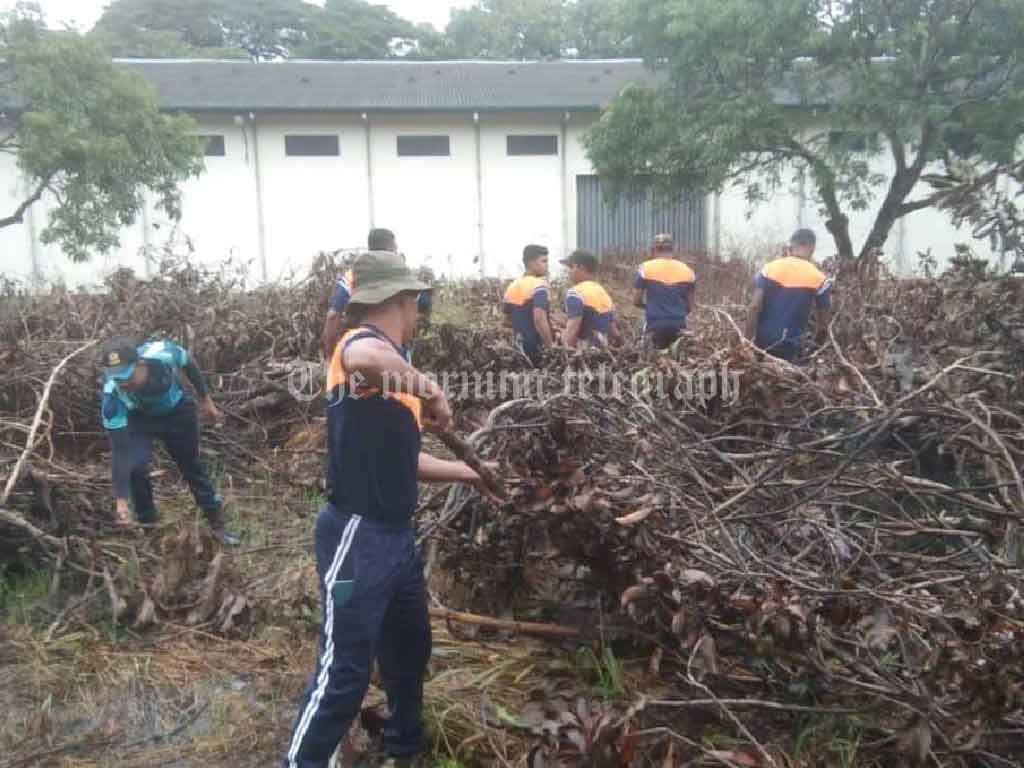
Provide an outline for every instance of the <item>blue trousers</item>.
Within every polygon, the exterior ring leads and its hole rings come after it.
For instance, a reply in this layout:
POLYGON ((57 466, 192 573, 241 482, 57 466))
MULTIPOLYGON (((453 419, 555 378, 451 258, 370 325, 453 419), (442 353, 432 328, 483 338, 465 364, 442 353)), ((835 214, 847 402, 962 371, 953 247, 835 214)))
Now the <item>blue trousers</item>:
POLYGON ((149 471, 154 439, 160 440, 188 483, 197 504, 207 516, 218 512, 222 503, 200 457, 198 420, 195 403, 185 397, 172 412, 162 415, 150 415, 134 412, 129 414, 127 427, 109 431, 112 448, 112 474, 116 495, 121 498, 131 497, 136 518, 142 523, 155 523, 156 511, 149 471))
POLYGON ((392 757, 417 755, 423 749, 425 737, 421 716, 424 678, 432 647, 422 561, 411 526, 397 529, 354 515, 342 515, 329 503, 321 509, 315 526, 315 547, 323 614, 316 671, 302 699, 285 760, 284 768, 327 768, 330 758, 358 715, 370 681, 373 662, 377 660, 391 715, 384 732, 384 747, 392 757))

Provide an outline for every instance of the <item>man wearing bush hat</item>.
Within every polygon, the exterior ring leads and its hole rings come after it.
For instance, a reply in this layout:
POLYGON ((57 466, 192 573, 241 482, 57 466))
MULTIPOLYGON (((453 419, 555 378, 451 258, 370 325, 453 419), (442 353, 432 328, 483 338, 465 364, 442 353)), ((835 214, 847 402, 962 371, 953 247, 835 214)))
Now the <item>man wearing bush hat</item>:
POLYGON ((418 481, 481 483, 479 476, 465 463, 442 460, 421 452, 421 427, 447 430, 453 414, 440 386, 409 364, 406 349, 416 330, 418 296, 429 287, 415 278, 397 253, 371 252, 358 257, 353 267, 355 286, 349 305, 358 307, 361 325, 345 333, 333 350, 328 378, 327 440, 328 444, 327 499, 316 520, 314 543, 323 609, 320 649, 315 673, 302 701, 284 763, 285 768, 325 768, 359 712, 377 660, 391 716, 384 730, 384 748, 397 765, 404 765, 425 746, 421 715, 424 677, 431 652, 431 636, 422 563, 411 519, 417 507, 418 481))
MULTIPOLYGON (((329 302, 329 306, 322 333, 322 343, 325 357, 329 360, 334 348, 342 334, 343 316, 356 285, 353 270, 349 268, 337 282, 329 302)), ((370 252, 380 252, 399 253, 395 235, 390 229, 376 228, 370 230, 367 239, 367 247, 370 252)), ((424 322, 429 323, 432 308, 431 291, 425 290, 419 296, 418 307, 424 322)), ((425 267, 420 270, 420 277, 425 278, 428 283, 432 280, 432 272, 425 267)))
POLYGON ((208 391, 202 375, 193 358, 181 347, 168 341, 154 341, 139 345, 127 337, 116 337, 106 342, 102 354, 105 378, 102 394, 102 420, 112 445, 112 472, 118 523, 130 526, 129 497, 132 502, 136 519, 143 524, 155 523, 156 515, 149 469, 154 439, 160 439, 188 483, 197 504, 206 516, 215 537, 225 545, 238 545, 238 537, 226 529, 223 512, 223 500, 217 493, 199 454, 199 434, 196 404, 180 385, 182 372, 188 378, 199 399, 199 414, 209 421, 219 421, 221 417, 208 391))

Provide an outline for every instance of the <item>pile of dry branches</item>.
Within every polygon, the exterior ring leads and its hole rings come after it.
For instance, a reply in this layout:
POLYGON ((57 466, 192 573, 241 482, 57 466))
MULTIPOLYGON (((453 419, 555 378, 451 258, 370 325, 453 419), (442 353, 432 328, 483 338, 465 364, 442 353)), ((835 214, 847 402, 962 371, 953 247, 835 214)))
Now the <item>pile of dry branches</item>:
MULTIPOLYGON (((228 419, 224 429, 206 430, 203 457, 222 475, 237 483, 285 476, 269 449, 281 446, 316 413, 317 398, 296 399, 289 391, 297 384, 314 396, 320 372, 309 362, 318 360, 317 338, 336 270, 330 257, 324 256, 304 280, 245 291, 245 274, 227 265, 215 273, 179 260, 166 259, 156 277, 142 282, 126 271, 113 274, 100 294, 74 293, 58 288, 46 295, 26 295, 9 288, 0 299, 0 360, 8 372, 0 386, 0 486, 8 486, 1 505, 50 535, 91 537, 110 528, 109 468, 104 456, 108 448, 99 413, 101 377, 97 351, 104 338, 124 334, 140 340, 166 338, 185 346, 203 369, 219 406, 228 419), (44 386, 58 368, 60 373, 48 388, 44 386)), ((0 541, 0 563, 26 546, 26 537, 5 523, 0 541)))
MULTIPOLYGON (((801 753, 856 733, 856 765, 1011 765, 1024 748, 1024 607, 1020 526, 1024 512, 1024 285, 963 272, 940 281, 883 281, 872 275, 841 284, 837 316, 804 366, 762 358, 737 333, 750 274, 745 265, 708 265, 722 288, 705 290, 691 330, 668 355, 644 351, 635 323, 625 322, 626 344, 617 350, 550 351, 535 371, 496 323, 501 286, 492 281, 442 286, 434 305, 458 300, 477 322, 462 328, 436 321, 413 347, 417 366, 451 378, 459 424, 480 456, 502 462, 512 499, 496 510, 466 487, 426 498, 423 527, 435 596, 449 608, 511 620, 541 622, 556 636, 592 640, 606 666, 618 655, 644 658, 643 698, 577 701, 578 681, 550 674, 517 712, 480 705, 480 733, 504 729, 530 740, 530 765, 682 765, 697 760, 744 766, 801 764, 801 753)), ((11 373, 0 385, 1 564, 41 545, 62 571, 86 582, 53 623, 52 633, 104 616, 141 629, 163 617, 222 636, 257 629, 271 602, 298 598, 298 613, 314 610, 309 573, 291 569, 248 584, 193 528, 166 532, 145 543, 112 535, 105 441, 99 421, 96 342, 115 332, 176 339, 197 357, 229 422, 204 434, 204 456, 239 485, 252 481, 319 487, 322 476, 319 399, 292 396, 297 370, 313 395, 319 331, 336 266, 325 258, 307 279, 248 291, 239 277, 171 263, 150 283, 118 274, 103 295, 4 296, 0 318, 0 359, 11 373)), ((623 309, 629 301, 631 266, 610 286, 623 309)))
POLYGON ((831 736, 853 721, 861 738, 856 764, 1011 765, 1024 748, 1024 587, 1019 526, 1024 518, 1024 383, 1019 341, 1024 328, 1020 283, 952 280, 938 283, 871 285, 849 292, 830 339, 804 368, 757 358, 722 314, 707 309, 695 332, 670 355, 655 358, 636 351, 557 354, 547 361, 545 397, 516 399, 495 407, 471 439, 481 456, 501 461, 516 487, 511 501, 495 511, 465 491, 453 491, 427 524, 439 589, 450 607, 572 626, 625 652, 648 654, 652 691, 641 712, 594 715, 588 707, 585 720, 601 724, 601 739, 583 738, 579 712, 567 719, 542 702, 520 725, 537 733, 539 764, 599 764, 637 750, 636 729, 657 735, 640 740, 668 766, 708 756, 708 724, 740 747, 718 755, 740 765, 784 765, 799 749, 809 719, 831 736), (647 386, 600 390, 602 370, 647 386), (716 389, 691 385, 707 372, 716 389))

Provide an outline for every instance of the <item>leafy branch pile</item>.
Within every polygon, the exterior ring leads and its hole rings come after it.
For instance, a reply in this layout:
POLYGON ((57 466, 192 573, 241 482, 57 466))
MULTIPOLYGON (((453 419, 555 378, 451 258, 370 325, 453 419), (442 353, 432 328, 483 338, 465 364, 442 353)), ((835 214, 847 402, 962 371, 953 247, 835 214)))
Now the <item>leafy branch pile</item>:
MULTIPOLYGON (((538 766, 718 763, 744 766, 808 764, 847 743, 856 765, 1008 765, 1024 747, 1024 609, 1021 592, 1024 438, 1024 286, 1016 280, 992 280, 968 265, 939 281, 850 280, 841 286, 838 315, 807 367, 757 357, 738 337, 734 310, 748 281, 722 274, 720 295, 707 290, 690 332, 669 355, 644 352, 633 323, 623 323, 628 342, 617 351, 549 352, 540 371, 533 370, 495 325, 492 309, 501 285, 444 285, 438 297, 463 302, 480 321, 463 328, 437 321, 414 345, 415 362, 425 370, 467 376, 471 388, 454 395, 459 424, 481 456, 502 462, 513 499, 496 511, 465 487, 425 496, 422 526, 434 594, 450 609, 574 630, 593 644, 603 695, 593 698, 570 670, 516 671, 507 689, 457 709, 468 755, 488 750, 538 766), (624 689, 618 657, 642 659, 645 672, 624 689)), ((204 452, 226 483, 318 488, 323 475, 318 400, 298 401, 288 393, 289 377, 317 358, 317 336, 336 266, 324 257, 305 281, 246 292, 243 274, 209 273, 169 262, 150 283, 115 275, 105 295, 5 296, 0 324, 0 358, 12 373, 0 386, 0 479, 5 486, 25 447, 44 383, 68 353, 114 332, 177 338, 197 356, 229 421, 225 429, 205 431, 204 452)), ((254 577, 220 556, 197 525, 133 541, 111 529, 105 443, 97 414, 99 370, 91 350, 69 359, 48 395, 29 454, 3 510, 35 527, 70 595, 51 621, 51 636, 109 619, 138 630, 169 622, 223 637, 261 638, 281 621, 304 623, 316 608, 310 573, 297 565, 254 577)), ((23 528, 5 522, 0 555, 4 565, 41 550, 23 528)), ((629 267, 611 289, 624 309, 629 295, 629 267)), ((427 687, 442 698, 443 675, 427 687)))
POLYGON ((470 440, 482 456, 500 461, 517 481, 512 500, 495 512, 467 491, 454 491, 431 511, 427 528, 438 589, 450 607, 572 626, 620 652, 648 658, 647 700, 606 713, 539 689, 530 708, 509 725, 535 734, 534 765, 617 765, 641 753, 671 766, 702 758, 734 765, 793 765, 816 739, 833 740, 853 723, 860 737, 855 764, 1010 765, 1024 747, 1024 598, 1020 525, 1024 516, 1024 382, 1020 352, 1022 284, 973 280, 959 274, 938 283, 847 286, 845 313, 831 328, 837 343, 822 347, 806 369, 756 359, 752 349, 738 344, 731 323, 709 309, 695 334, 670 355, 654 359, 639 352, 558 354, 547 362, 545 397, 513 400, 496 406, 470 440), (617 372, 652 386, 663 380, 666 397, 565 385, 565 366, 576 374, 617 372), (712 371, 719 391, 687 394, 691 372, 712 371), (714 749, 709 732, 735 749, 714 749))
MULTIPOLYGON (((71 293, 56 289, 47 295, 25 296, 9 285, 0 303, 0 359, 9 373, 0 384, 0 476, 5 484, 25 445, 44 383, 61 358, 92 341, 92 348, 68 361, 46 402, 35 443, 22 467, 7 506, 53 536, 90 537, 111 527, 107 442, 99 416, 99 395, 102 379, 97 347, 109 336, 123 334, 142 339, 167 338, 184 345, 199 363, 228 422, 226 429, 205 429, 203 441, 204 458, 215 471, 237 483, 287 477, 271 449, 281 446, 316 413, 316 399, 300 400, 290 395, 290 386, 307 382, 305 391, 314 396, 319 370, 306 361, 318 359, 317 340, 335 270, 330 256, 323 256, 304 280, 246 291, 244 269, 228 265, 216 273, 167 257, 155 279, 141 282, 128 271, 113 274, 102 294, 71 293)), ((0 552, 0 563, 25 545, 24 538, 5 527, 0 552)))

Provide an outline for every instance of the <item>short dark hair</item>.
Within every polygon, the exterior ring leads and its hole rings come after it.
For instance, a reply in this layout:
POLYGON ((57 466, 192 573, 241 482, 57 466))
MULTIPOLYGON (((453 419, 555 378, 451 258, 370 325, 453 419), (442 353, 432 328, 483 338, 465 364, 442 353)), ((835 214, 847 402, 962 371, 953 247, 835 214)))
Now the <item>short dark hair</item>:
POLYGON ((545 246, 533 244, 529 244, 524 249, 522 259, 524 266, 529 266, 530 263, 543 256, 547 256, 549 252, 545 246))
POLYGON ((796 230, 790 239, 790 245, 795 246, 808 246, 812 247, 816 245, 816 235, 812 230, 805 228, 796 230))
POLYGON ((596 273, 599 266, 598 258, 591 252, 584 249, 578 249, 573 251, 565 262, 568 266, 576 265, 580 266, 592 273, 596 273))
POLYGON ((671 234, 663 233, 655 236, 653 243, 653 248, 654 252, 663 253, 667 252, 670 253, 674 252, 674 240, 671 234))
POLYGON ((367 240, 368 249, 372 251, 394 251, 396 246, 396 239, 394 234, 391 230, 382 228, 375 228, 370 231, 367 240))

